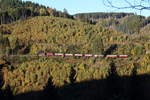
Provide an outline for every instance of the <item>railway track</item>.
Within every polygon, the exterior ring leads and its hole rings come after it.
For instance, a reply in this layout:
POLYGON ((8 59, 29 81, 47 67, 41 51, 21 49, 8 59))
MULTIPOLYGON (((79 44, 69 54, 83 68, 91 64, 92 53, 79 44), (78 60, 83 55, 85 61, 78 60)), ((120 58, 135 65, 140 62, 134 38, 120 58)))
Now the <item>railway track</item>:
POLYGON ((78 54, 64 53, 40 53, 42 54, 32 55, 0 55, 0 56, 13 57, 43 57, 41 56, 46 57, 57 56, 60 57, 58 56, 63 57, 88 57, 101 58, 128 58, 128 55, 104 55, 90 54, 78 54))

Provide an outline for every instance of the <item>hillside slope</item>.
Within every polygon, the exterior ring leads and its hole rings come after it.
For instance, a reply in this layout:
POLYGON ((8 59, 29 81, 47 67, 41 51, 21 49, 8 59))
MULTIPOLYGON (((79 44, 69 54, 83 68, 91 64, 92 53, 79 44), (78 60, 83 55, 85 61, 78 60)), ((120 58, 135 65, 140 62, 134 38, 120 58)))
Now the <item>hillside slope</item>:
POLYGON ((46 6, 35 3, 34 3, 30 1, 23 2, 22 0, 1 0, 0 3, 0 24, 7 24, 15 21, 20 20, 26 19, 30 17, 41 16, 52 16, 61 17, 68 18, 72 19, 72 16, 68 14, 68 13, 65 9, 62 13, 62 11, 58 11, 55 9, 47 7, 46 6))
POLYGON ((132 69, 136 68, 138 74, 144 74, 150 72, 149 59, 150 61, 150 44, 149 42, 150 36, 144 34, 140 35, 132 35, 120 33, 110 29, 97 25, 92 25, 85 23, 68 19, 61 18, 55 17, 37 17, 15 22, 11 24, 0 25, 0 44, 1 54, 7 54, 3 56, 1 60, 7 60, 11 64, 7 64, 3 61, 0 64, 4 66, 3 70, 4 77, 4 81, 3 88, 10 86, 12 90, 15 95, 21 93, 32 91, 42 90, 46 83, 48 78, 52 78, 53 84, 60 87, 75 82, 80 82, 88 80, 99 79, 104 79, 108 77, 112 63, 114 63, 117 70, 117 74, 120 76, 130 76, 132 73, 132 69), (92 58, 64 57, 66 58, 58 57, 40 57, 36 56, 14 57, 9 57, 5 56, 14 54, 22 55, 37 54, 40 52, 51 52, 74 53, 82 53, 103 54, 108 53, 120 55, 125 54, 129 55, 129 58, 124 59, 118 58, 114 59, 102 58, 92 58), (118 46, 115 50, 109 49, 114 45, 118 46), (72 76, 73 71, 74 75, 72 76))

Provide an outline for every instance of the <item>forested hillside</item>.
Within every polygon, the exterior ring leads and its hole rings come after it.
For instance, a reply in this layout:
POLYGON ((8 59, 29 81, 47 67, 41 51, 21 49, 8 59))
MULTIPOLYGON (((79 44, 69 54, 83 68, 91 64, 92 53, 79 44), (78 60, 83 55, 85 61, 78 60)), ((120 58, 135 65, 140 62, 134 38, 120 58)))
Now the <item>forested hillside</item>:
POLYGON ((83 21, 90 21, 91 23, 95 23, 99 20, 103 19, 112 18, 118 19, 122 18, 126 16, 135 15, 132 13, 102 13, 96 12, 98 13, 83 13, 75 14, 74 17, 75 19, 83 21))
MULTIPOLYGON (((67 57, 63 58, 59 57, 43 57, 29 56, 11 57, 3 56, 3 60, 9 61, 10 65, 4 64, 7 69, 4 69, 4 80, 5 80, 3 88, 10 86, 14 94, 22 93, 30 91, 41 90, 46 83, 50 76, 54 85, 59 87, 71 83, 70 76, 72 70, 75 70, 74 82, 80 82, 88 80, 99 79, 104 79, 108 77, 112 61, 117 69, 118 75, 123 76, 125 75, 130 76, 132 73, 133 68, 137 67, 137 73, 138 75, 150 72, 149 71, 149 55, 150 57, 149 49, 149 36, 144 34, 138 35, 129 35, 117 32, 100 26, 92 25, 85 23, 67 19, 52 17, 36 17, 23 21, 19 21, 11 24, 5 25, 0 25, 1 35, 1 54, 5 54, 9 55, 16 54, 22 55, 27 54, 37 54, 42 51, 47 52, 77 53, 81 53, 104 54, 112 45, 117 45, 117 49, 111 54, 125 54, 129 55, 129 58, 121 59, 89 58, 82 58, 67 57)), ((1 64, 3 65, 4 61, 1 64)))
POLYGON ((149 22, 149 18, 144 18, 146 17, 130 14, 120 13, 116 14, 114 13, 98 15, 99 17, 96 23, 94 24, 87 21, 75 20, 68 14, 57 11, 55 13, 49 13, 48 10, 55 11, 54 9, 53 9, 29 2, 23 2, 16 0, 1 0, 0 6, 1 12, 0 39, 0 98, 4 98, 3 100, 42 100, 92 100, 150 100, 149 93, 150 89, 149 86, 150 80, 149 76, 150 70, 150 41, 149 22), (114 55, 128 55, 128 58, 113 58, 75 57, 45 56, 39 56, 39 54, 44 52, 65 53, 93 54, 114 55), (24 13, 25 9, 30 12, 28 17, 28 13, 24 13), (3 15, 7 12, 7 17, 3 15), (58 15, 54 15, 57 12, 58 15))
POLYGON ((96 25, 94 24, 105 26, 103 27, 108 27, 118 31, 119 32, 121 32, 129 34, 139 33, 140 30, 144 27, 150 23, 150 19, 148 16, 147 18, 143 16, 132 14, 134 13, 83 13, 79 14, 75 14, 74 17, 77 20, 81 20, 79 21, 90 23, 88 24, 92 24, 96 25))
POLYGON ((72 18, 70 19, 74 18, 72 16, 68 14, 68 13, 64 8, 64 12, 58 11, 55 9, 51 9, 53 8, 46 7, 42 5, 36 4, 29 1, 27 2, 23 2, 20 0, 1 0, 0 3, 0 24, 5 24, 10 23, 14 21, 25 19, 29 17, 40 16, 52 16, 59 17, 72 18))

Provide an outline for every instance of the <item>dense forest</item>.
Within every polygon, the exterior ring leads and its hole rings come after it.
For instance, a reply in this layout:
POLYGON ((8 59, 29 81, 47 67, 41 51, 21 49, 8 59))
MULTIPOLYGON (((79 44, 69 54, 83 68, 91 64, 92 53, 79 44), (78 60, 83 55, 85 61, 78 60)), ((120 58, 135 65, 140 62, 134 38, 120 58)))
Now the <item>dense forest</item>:
POLYGON ((122 18, 126 16, 135 15, 132 13, 102 13, 96 12, 98 13, 82 13, 76 14, 75 13, 74 18, 81 21, 91 21, 92 23, 96 23, 97 21, 101 19, 112 18, 118 19, 122 18))
POLYGON ((86 22, 90 24, 94 24, 101 25, 105 27, 113 28, 113 29, 118 31, 119 32, 127 33, 128 34, 139 33, 140 29, 146 26, 150 23, 150 17, 140 16, 142 15, 136 15, 132 13, 82 13, 80 14, 76 14, 74 15, 74 19, 84 22, 86 22))
POLYGON ((10 23, 14 21, 26 19, 30 17, 39 16, 52 16, 59 17, 72 18, 70 19, 74 18, 72 16, 68 14, 67 10, 65 8, 63 12, 59 11, 55 10, 57 9, 51 9, 53 8, 46 7, 42 5, 36 4, 29 1, 27 2, 23 2, 20 0, 1 0, 0 3, 0 24, 5 24, 10 23))
POLYGON ((150 98, 149 94, 150 90, 149 84, 150 82, 150 27, 150 18, 129 13, 101 13, 83 14, 69 15, 67 10, 61 11, 30 2, 23 2, 20 0, 0 0, 0 23, 1 21, 0 30, 0 96, 1 100, 41 100, 43 99, 48 100, 52 99, 53 100, 149 100, 150 98), (37 55, 42 52, 51 52, 72 53, 95 54, 101 54, 105 55, 109 54, 118 55, 128 55, 128 58, 98 58, 90 57, 92 58, 84 57, 58 57, 52 56, 50 57, 37 55))

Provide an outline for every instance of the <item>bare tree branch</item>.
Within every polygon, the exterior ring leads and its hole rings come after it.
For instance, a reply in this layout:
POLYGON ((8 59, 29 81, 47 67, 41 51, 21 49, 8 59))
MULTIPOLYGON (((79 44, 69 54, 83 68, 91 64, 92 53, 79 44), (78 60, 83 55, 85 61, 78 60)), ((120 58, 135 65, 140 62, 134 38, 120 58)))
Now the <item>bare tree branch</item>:
POLYGON ((120 6, 116 5, 115 1, 113 0, 103 0, 105 6, 110 7, 112 7, 118 9, 130 9, 130 8, 138 10, 150 10, 150 0, 134 0, 134 2, 132 2, 128 0, 120 0, 123 2, 127 4, 128 5, 122 6, 120 6))

